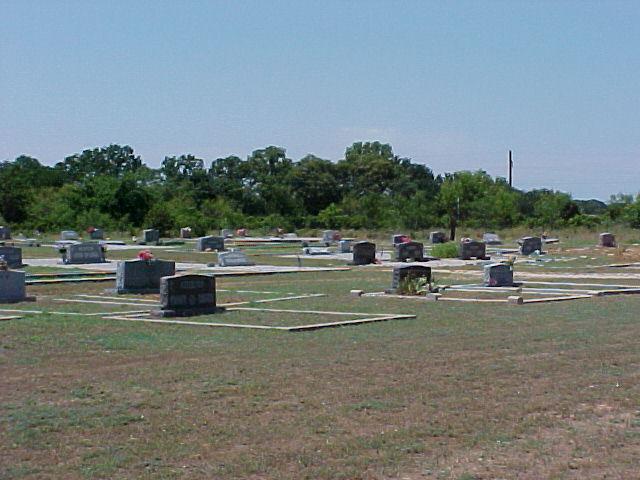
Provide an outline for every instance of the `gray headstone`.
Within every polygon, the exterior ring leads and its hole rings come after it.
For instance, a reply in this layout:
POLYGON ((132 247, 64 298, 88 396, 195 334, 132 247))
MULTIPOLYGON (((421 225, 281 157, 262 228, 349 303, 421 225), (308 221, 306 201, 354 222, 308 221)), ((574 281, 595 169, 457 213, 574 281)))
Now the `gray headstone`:
POLYGON ((143 237, 142 239, 144 243, 155 243, 159 242, 160 238, 160 234, 159 230, 155 229, 146 229, 144 230, 143 231, 143 237))
POLYGON ((179 275, 163 277, 160 283, 160 298, 161 310, 152 312, 153 315, 166 317, 177 316, 190 316, 214 313, 221 311, 216 305, 216 290, 215 277, 211 276, 191 274, 193 275, 179 275))
POLYGON ((473 240, 467 241, 462 241, 459 246, 459 258, 466 260, 473 258, 480 259, 487 259, 486 252, 486 245, 484 242, 473 240))
POLYGON ((116 287, 117 293, 159 293, 160 287, 160 281, 162 277, 171 276, 175 275, 175 262, 156 259, 147 261, 145 260, 136 260, 120 261, 117 265, 116 287))
POLYGON ((72 230, 68 230, 66 231, 62 231, 60 237, 61 240, 76 240, 80 237, 79 236, 77 232, 72 230))
POLYGON ((306 255, 329 255, 333 253, 327 248, 315 247, 314 247, 304 247, 303 250, 303 254, 306 255))
POLYGON ((376 259, 376 244, 371 242, 365 241, 360 241, 355 243, 354 243, 352 248, 353 252, 353 265, 366 265, 375 263, 376 259))
POLYGON ((493 233, 488 232, 483 234, 483 241, 488 245, 501 245, 502 241, 498 235, 494 233, 493 233))
POLYGON ((351 241, 349 240, 341 240, 339 243, 339 252, 342 253, 350 253, 351 251, 351 241))
POLYGON ((446 236, 444 232, 440 231, 432 231, 434 232, 430 232, 429 239, 431 243, 432 244, 436 244, 445 243, 446 241, 446 236))
POLYGON ((337 236, 337 232, 333 230, 326 230, 324 231, 323 232, 322 241, 325 242, 332 242, 336 240, 337 236))
POLYGON ((213 251, 213 250, 224 251, 225 248, 224 243, 224 238, 220 236, 205 236, 197 239, 197 251, 205 251, 209 249, 213 251))
POLYGON ((19 268, 23 267, 22 258, 22 249, 18 247, 4 246, 0 246, 0 257, 4 257, 5 262, 6 261, 9 268, 19 268))
POLYGON ((424 258, 424 247, 422 243, 410 241, 411 242, 400 243, 395 246, 395 260, 400 262, 411 261, 422 261, 424 258))
POLYGON ((9 240, 12 238, 11 235, 11 230, 9 226, 0 226, 0 240, 9 240))
POLYGON ((491 287, 509 287, 513 286, 513 270, 510 265, 499 263, 484 266, 484 285, 491 287))
POLYGON ((103 247, 97 243, 84 242, 86 243, 79 243, 66 246, 66 250, 63 254, 63 262, 66 264, 81 264, 104 263, 106 262, 103 247))
POLYGON ((402 281, 409 279, 413 279, 426 278, 429 282, 431 279, 431 268, 426 266, 418 265, 403 265, 401 266, 397 266, 393 268, 392 285, 392 289, 398 289, 402 281))
POLYGON ((93 240, 103 240, 104 238, 104 231, 100 228, 95 228, 93 231, 89 232, 90 238, 93 240))
POLYGON ((192 236, 192 229, 189 227, 184 227, 180 229, 180 238, 186 239, 190 239, 192 236))
POLYGON ((250 261, 245 253, 237 250, 231 250, 233 251, 223 252, 218 254, 218 264, 220 267, 239 266, 251 266, 255 264, 250 261))
POLYGON ((537 251, 542 252, 542 239, 539 237, 522 237, 518 242, 520 245, 520 253, 524 255, 529 255, 537 251))
POLYGON ((603 233, 601 233, 599 237, 600 239, 600 246, 605 247, 616 247, 617 245, 615 235, 607 232, 603 233))
POLYGON ((0 270, 0 303, 11 303, 24 301, 27 299, 26 296, 25 272, 20 271, 0 270))
POLYGON ((230 229, 222 229, 221 232, 221 236, 224 238, 233 238, 234 236, 234 231, 230 229))

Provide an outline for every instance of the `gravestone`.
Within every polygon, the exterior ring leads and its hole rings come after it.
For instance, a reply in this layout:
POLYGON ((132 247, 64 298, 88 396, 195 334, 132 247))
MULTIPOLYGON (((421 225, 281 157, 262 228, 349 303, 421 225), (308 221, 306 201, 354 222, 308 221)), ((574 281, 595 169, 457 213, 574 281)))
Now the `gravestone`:
POLYGON ((341 240, 339 243, 339 252, 342 253, 350 253, 351 251, 351 241, 349 240, 341 240))
POLYGON ((222 229, 220 235, 224 238, 233 238, 234 236, 234 234, 233 230, 229 229, 222 229))
POLYGON ((520 246, 520 253, 523 255, 529 255, 538 250, 542 254, 542 239, 539 237, 522 237, 518 242, 520 246))
POLYGON ((72 230, 67 230, 69 231, 62 231, 60 235, 60 239, 64 241, 67 240, 76 240, 80 237, 79 236, 77 232, 72 230))
POLYGON ((213 250, 224 251, 225 248, 224 243, 224 238, 220 236, 205 236, 197 239, 197 250, 200 251, 213 250))
POLYGON ((160 240, 160 234, 159 230, 155 229, 147 229, 143 230, 142 242, 145 244, 154 243, 158 243, 160 240))
POLYGON ((607 232, 603 233, 601 233, 599 237, 600 241, 600 246, 605 247, 615 247, 617 246, 616 242, 615 235, 607 232))
POLYGON ((513 286, 513 270, 511 266, 503 263, 497 263, 484 266, 484 285, 490 287, 509 287, 513 286))
POLYGON ((224 310, 216 306, 216 284, 214 276, 191 274, 189 275, 178 275, 163 277, 160 282, 160 299, 161 309, 151 312, 153 316, 168 317, 192 316, 217 313, 224 310))
POLYGON ((140 294, 151 293, 159 293, 160 289, 160 278, 175 275, 175 262, 156 259, 151 260, 130 260, 118 262, 116 276, 116 290, 118 294, 129 293, 136 293, 140 294))
POLYGON ((330 230, 325 230, 324 232, 323 230, 322 241, 325 242, 332 242, 336 240, 338 235, 339 235, 336 231, 330 230))
POLYGON ((0 257, 3 257, 9 268, 21 268, 24 266, 22 262, 22 249, 18 247, 4 246, 0 246, 0 257))
POLYGON ((250 261, 245 253, 241 251, 235 250, 231 250, 231 251, 219 253, 218 256, 218 264, 220 267, 241 266, 252 266, 256 264, 250 261))
POLYGON ((486 255, 486 245, 484 242, 473 240, 469 240, 465 241, 462 241, 459 246, 459 258, 464 260, 468 260, 472 258, 480 259, 484 260, 489 258, 486 255))
POLYGON ((291 240, 299 238, 298 237, 296 233, 286 233, 284 234, 283 235, 283 239, 291 240))
POLYGON ((392 236, 392 243, 394 247, 399 244, 403 243, 409 240, 409 237, 403 234, 396 234, 392 236))
POLYGON ((106 263, 104 249, 100 244, 96 243, 84 242, 86 243, 80 243, 68 245, 61 251, 63 263, 68 264, 81 264, 106 263))
POLYGON ((488 232, 483 234, 483 241, 488 245, 501 245, 502 241, 498 235, 494 233, 493 233, 488 232))
POLYGON ((410 242, 401 243, 395 246, 395 260, 399 262, 412 261, 423 261, 424 257, 424 248, 423 244, 419 242, 409 241, 410 242))
POLYGON ((392 289, 395 290, 399 288, 401 283, 402 282, 408 279, 414 279, 425 278, 429 281, 431 281, 431 268, 426 266, 418 265, 402 265, 393 267, 392 285, 392 289))
POLYGON ((303 250, 303 254, 306 255, 331 255, 332 253, 328 248, 314 247, 304 247, 303 250))
POLYGON ((90 239, 95 240, 103 240, 104 238, 104 231, 100 228, 95 228, 89 232, 90 238, 90 239))
POLYGON ((192 236, 192 229, 189 227, 184 227, 180 229, 180 238, 186 239, 190 239, 192 236))
POLYGON ((10 227, 6 226, 0 226, 0 240, 9 240, 12 238, 11 235, 11 231, 10 227))
POLYGON ((446 236, 444 232, 440 231, 432 231, 434 232, 430 232, 429 238, 431 243, 434 244, 446 243, 446 236))
POLYGON ((31 300, 33 300, 26 297, 26 293, 25 272, 0 269, 0 303, 13 303, 31 300))
POLYGON ((355 243, 354 243, 352 248, 353 252, 353 265, 366 265, 375 263, 376 259, 376 244, 371 242, 365 241, 360 241, 355 243))

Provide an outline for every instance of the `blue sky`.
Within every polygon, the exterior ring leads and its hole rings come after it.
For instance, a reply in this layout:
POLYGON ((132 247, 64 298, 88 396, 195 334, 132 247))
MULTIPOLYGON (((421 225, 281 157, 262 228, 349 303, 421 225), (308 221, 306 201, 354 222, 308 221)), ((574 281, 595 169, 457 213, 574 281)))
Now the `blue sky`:
POLYGON ((165 156, 192 153, 209 161, 232 153, 244 157, 253 150, 272 144, 286 147, 290 157, 297 160, 309 152, 336 161, 353 141, 379 140, 393 144, 395 153, 429 165, 435 172, 482 169, 505 177, 507 150, 514 150, 515 186, 522 188, 550 187, 573 193, 578 198, 608 198, 610 193, 640 191, 640 1, 470 1, 245 1, 16 1, 0 0, 0 160, 9 160, 24 152, 50 165, 85 148, 116 143, 132 145, 148 164, 157 167, 165 156))

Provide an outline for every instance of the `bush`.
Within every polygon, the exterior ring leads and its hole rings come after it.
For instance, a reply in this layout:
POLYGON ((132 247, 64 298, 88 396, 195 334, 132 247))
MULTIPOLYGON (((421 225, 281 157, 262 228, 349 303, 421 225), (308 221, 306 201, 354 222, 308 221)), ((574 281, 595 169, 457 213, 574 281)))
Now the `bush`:
POLYGON ((456 258, 458 255, 458 244, 455 242, 446 242, 448 243, 437 244, 433 245, 431 252, 433 256, 440 258, 456 258))

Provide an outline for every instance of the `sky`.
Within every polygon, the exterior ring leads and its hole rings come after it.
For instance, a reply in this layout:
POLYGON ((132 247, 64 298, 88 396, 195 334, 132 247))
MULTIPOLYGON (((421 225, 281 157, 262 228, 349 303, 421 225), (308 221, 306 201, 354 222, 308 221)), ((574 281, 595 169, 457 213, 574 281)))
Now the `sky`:
POLYGON ((640 1, 330 1, 314 1, 78 0, 0 0, 0 162, 27 153, 49 166, 81 150, 114 143, 131 145, 149 166, 158 167, 165 156, 191 153, 208 161, 233 154, 243 157, 269 145, 283 146, 295 161, 310 153, 335 161, 343 157, 345 148, 356 141, 390 142, 396 154, 427 165, 437 173, 482 169, 495 176, 507 176, 507 150, 513 150, 515 188, 552 188, 572 193, 575 197, 608 199, 610 194, 640 192, 640 1))

